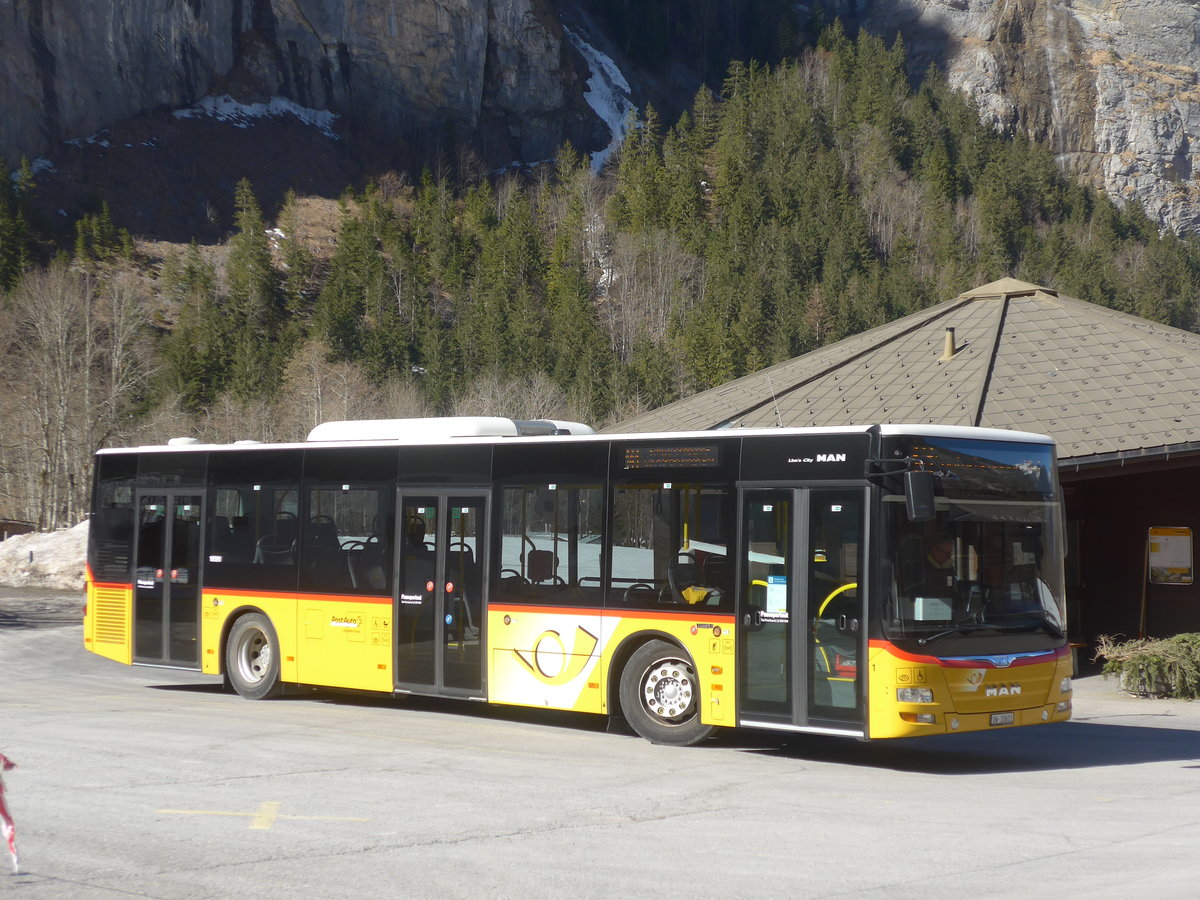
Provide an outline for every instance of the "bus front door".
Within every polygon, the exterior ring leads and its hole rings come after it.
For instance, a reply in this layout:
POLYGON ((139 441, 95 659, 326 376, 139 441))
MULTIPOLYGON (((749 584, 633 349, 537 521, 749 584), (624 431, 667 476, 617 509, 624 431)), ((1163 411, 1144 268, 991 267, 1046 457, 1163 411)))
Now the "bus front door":
POLYGON ((398 690, 483 699, 483 640, 487 494, 445 491, 402 495, 399 502, 400 539, 395 620, 396 662, 396 686, 398 690))
POLYGON ((739 719, 741 724, 858 734, 864 730, 863 684, 865 649, 863 594, 859 587, 863 568, 865 492, 859 488, 745 489, 742 494, 742 584, 739 600, 739 719))
POLYGON ((186 493, 143 491, 138 494, 138 524, 135 548, 133 662, 187 668, 199 668, 199 602, 200 550, 203 497, 201 493, 186 493))

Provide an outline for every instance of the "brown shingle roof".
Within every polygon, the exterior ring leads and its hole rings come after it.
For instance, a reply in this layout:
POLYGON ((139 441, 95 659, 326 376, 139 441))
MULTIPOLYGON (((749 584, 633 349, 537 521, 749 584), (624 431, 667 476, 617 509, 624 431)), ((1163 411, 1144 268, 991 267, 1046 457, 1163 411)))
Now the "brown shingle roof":
POLYGON ((1061 460, 1073 464, 1200 449, 1200 336, 1100 307, 1013 279, 1002 279, 923 311, 634 418, 608 430, 628 432, 691 430, 727 427, 921 423, 977 425, 1049 433, 1058 440, 1061 460), (953 328, 956 352, 948 360, 943 353, 947 328, 953 328))

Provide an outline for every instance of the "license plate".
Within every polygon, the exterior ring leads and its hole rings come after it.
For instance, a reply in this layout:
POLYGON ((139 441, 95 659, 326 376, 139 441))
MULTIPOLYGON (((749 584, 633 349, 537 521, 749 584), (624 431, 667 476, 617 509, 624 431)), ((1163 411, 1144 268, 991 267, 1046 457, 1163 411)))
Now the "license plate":
POLYGON ((1011 712, 995 713, 990 715, 990 725, 995 726, 1010 725, 1014 724, 1015 718, 1015 713, 1011 712))

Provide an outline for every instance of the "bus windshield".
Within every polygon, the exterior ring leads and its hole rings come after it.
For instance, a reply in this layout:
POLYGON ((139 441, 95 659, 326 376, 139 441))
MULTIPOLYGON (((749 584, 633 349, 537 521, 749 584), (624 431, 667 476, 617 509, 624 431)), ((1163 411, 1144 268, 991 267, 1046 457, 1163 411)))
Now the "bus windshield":
POLYGON ((936 514, 930 521, 909 521, 902 491, 883 494, 885 572, 891 576, 882 622, 885 635, 892 640, 909 640, 942 654, 969 640, 971 652, 987 652, 988 644, 1030 650, 1060 645, 1065 635, 1062 546, 1057 528, 1058 516, 1052 447, 1037 444, 908 438, 906 450, 937 476, 936 514))

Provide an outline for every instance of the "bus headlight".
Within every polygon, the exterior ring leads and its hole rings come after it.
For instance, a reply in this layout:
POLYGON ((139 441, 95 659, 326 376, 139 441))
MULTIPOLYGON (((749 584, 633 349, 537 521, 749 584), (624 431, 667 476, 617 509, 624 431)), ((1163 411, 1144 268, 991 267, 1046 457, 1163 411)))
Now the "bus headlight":
POLYGON ((897 688, 897 701, 901 703, 934 703, 933 692, 930 688, 920 688, 906 687, 904 688, 897 688))
POLYGON ((1062 678, 1060 685, 1060 693, 1071 693, 1073 689, 1072 686, 1072 679, 1070 676, 1062 678))

